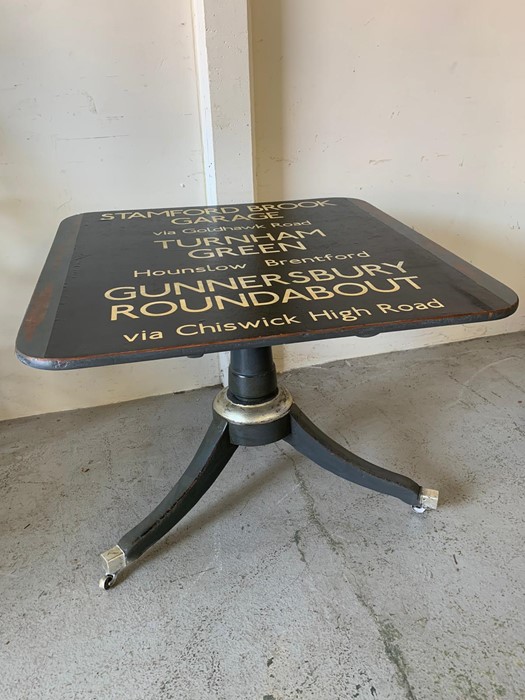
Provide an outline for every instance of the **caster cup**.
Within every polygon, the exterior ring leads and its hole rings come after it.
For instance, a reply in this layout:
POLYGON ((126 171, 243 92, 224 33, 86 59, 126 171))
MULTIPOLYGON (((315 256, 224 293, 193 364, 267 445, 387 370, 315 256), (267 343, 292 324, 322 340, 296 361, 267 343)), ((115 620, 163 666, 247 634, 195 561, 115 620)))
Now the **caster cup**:
POLYGON ((422 488, 419 495, 419 503, 412 506, 413 511, 420 514, 425 512, 428 510, 433 510, 437 509, 438 502, 439 496, 439 491, 431 489, 422 488))

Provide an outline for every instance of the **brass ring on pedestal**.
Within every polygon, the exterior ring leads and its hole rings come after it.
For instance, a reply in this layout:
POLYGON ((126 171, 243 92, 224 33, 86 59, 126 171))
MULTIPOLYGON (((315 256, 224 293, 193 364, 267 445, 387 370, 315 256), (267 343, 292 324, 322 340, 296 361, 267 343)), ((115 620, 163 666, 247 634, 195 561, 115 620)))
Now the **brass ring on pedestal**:
POLYGON ((230 423, 240 425, 260 425, 273 422, 287 415, 292 405, 293 400, 287 389, 280 386, 277 395, 268 401, 261 403, 249 405, 234 403, 227 395, 228 389, 225 388, 219 392, 213 403, 213 407, 214 411, 230 423))

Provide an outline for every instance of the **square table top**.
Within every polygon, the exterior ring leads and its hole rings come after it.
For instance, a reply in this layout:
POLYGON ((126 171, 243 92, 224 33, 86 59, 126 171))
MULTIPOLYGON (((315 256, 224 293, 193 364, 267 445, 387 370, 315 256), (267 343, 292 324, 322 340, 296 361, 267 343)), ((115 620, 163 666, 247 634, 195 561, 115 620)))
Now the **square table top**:
POLYGON ((19 332, 16 346, 19 359, 30 366, 47 369, 68 369, 348 336, 370 336, 381 332, 500 319, 514 312, 519 300, 511 289, 364 201, 347 197, 279 202, 88 213, 68 217, 60 225, 19 332))

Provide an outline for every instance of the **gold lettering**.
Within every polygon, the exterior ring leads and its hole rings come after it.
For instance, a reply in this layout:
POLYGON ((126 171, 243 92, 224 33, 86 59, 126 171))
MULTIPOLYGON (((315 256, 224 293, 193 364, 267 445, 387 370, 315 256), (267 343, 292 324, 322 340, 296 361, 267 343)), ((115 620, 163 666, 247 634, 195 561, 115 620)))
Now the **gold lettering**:
POLYGON ((279 302, 279 297, 276 293, 268 291, 260 291, 258 292, 251 292, 247 294, 254 306, 270 305, 279 302), (270 299, 266 301, 261 301, 260 299, 261 295, 265 295, 267 298, 270 297, 270 299))
POLYGON ((104 297, 111 300, 125 300, 132 299, 136 298, 136 292, 134 287, 118 287, 106 291, 104 294, 104 297), (114 293, 119 291, 124 290, 120 296, 115 296, 114 293))
POLYGON ((111 315, 110 320, 115 321, 119 315, 124 315, 130 318, 137 319, 140 317, 132 313, 134 307, 131 305, 113 305, 111 308, 111 315))
POLYGON ((146 316, 150 316, 153 317, 169 315, 173 313, 177 310, 178 306, 175 302, 167 301, 159 301, 155 302, 150 302, 144 305, 140 308, 140 312, 146 316), (166 310, 156 312, 156 313, 151 310, 152 306, 156 308, 160 306, 166 310))

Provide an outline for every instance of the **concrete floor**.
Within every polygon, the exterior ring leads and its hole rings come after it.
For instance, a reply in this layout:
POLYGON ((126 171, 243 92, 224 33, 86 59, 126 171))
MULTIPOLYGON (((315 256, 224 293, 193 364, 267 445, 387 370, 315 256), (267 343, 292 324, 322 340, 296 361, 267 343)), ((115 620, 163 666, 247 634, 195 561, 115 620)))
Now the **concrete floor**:
POLYGON ((442 493, 440 510, 419 516, 400 501, 353 486, 318 468, 283 443, 257 448, 242 448, 197 508, 107 593, 96 587, 102 571, 98 556, 153 507, 180 474, 199 442, 215 388, 93 409, 47 415, 3 423, 0 477, 0 698, 34 699, 104 698, 201 700, 464 699, 484 700, 525 698, 525 520, 522 491, 525 462, 525 334, 517 334, 343 362, 291 372, 283 379, 304 411, 336 439, 373 461, 406 474, 442 493))

